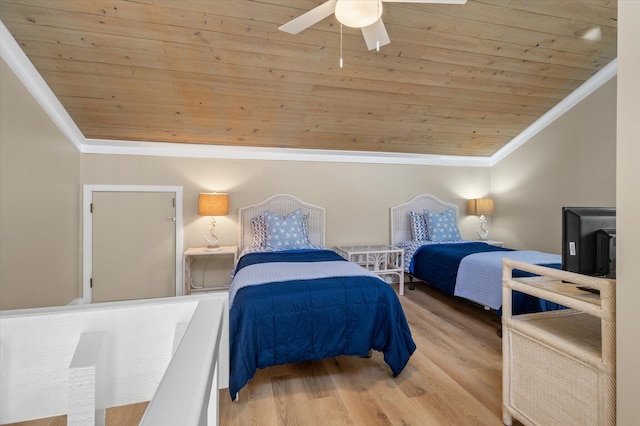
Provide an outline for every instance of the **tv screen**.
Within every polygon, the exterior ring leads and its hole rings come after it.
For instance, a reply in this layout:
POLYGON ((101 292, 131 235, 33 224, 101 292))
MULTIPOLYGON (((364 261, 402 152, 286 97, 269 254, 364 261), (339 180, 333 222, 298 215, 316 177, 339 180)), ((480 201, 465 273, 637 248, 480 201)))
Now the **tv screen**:
POLYGON ((562 212, 562 269, 569 271, 591 276, 600 276, 615 277, 615 243, 616 211, 614 207, 563 207, 562 212), (598 256, 607 258, 605 262, 598 256))

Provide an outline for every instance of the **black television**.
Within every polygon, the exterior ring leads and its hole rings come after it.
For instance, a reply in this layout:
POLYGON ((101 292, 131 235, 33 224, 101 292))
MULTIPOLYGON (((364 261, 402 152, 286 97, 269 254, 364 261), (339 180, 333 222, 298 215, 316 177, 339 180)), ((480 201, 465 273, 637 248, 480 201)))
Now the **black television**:
POLYGON ((568 271, 579 273, 585 275, 615 278, 616 266, 616 209, 612 207, 562 207, 562 269, 568 271))

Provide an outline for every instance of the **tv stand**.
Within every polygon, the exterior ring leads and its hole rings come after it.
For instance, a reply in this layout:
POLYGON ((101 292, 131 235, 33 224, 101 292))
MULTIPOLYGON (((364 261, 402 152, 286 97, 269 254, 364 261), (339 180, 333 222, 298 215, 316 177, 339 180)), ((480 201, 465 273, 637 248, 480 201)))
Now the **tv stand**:
POLYGON ((514 418, 525 424, 542 425, 616 425, 616 365, 615 280, 594 277, 505 259, 503 265, 503 423, 510 426, 514 418), (555 311, 518 315, 512 313, 512 291, 518 291, 569 307, 555 311), (539 275, 534 277, 512 278, 513 268, 539 275), (587 287, 591 291, 583 291, 580 287, 587 287), (599 289, 599 295, 592 292, 599 289))

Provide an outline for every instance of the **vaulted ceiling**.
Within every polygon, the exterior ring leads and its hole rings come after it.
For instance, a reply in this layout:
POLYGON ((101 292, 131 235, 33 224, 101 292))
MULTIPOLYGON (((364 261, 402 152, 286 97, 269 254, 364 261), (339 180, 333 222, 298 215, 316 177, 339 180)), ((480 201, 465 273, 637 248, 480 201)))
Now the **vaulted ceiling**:
POLYGON ((393 153, 482 156, 491 156, 616 57, 617 0, 470 0, 464 5, 384 3, 382 17, 391 41, 377 52, 368 50, 359 29, 341 27, 333 14, 295 36, 278 30, 279 26, 323 3, 317 0, 0 0, 0 18, 86 138, 119 141, 144 141, 258 147, 277 147, 393 153))

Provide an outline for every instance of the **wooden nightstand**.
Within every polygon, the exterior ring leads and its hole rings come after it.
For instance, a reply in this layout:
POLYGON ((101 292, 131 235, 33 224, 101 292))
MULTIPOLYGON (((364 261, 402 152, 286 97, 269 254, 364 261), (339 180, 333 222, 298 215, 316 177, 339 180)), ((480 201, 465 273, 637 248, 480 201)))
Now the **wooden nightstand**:
POLYGON ((214 287, 206 287, 195 285, 191 272, 191 264, 195 258, 203 256, 232 256, 233 260, 233 265, 235 266, 237 260, 238 248, 237 246, 221 246, 220 250, 216 251, 206 251, 204 247, 188 248, 183 254, 183 270, 184 276, 185 294, 191 294, 192 292, 205 291, 213 291, 228 290, 230 284, 214 287))

